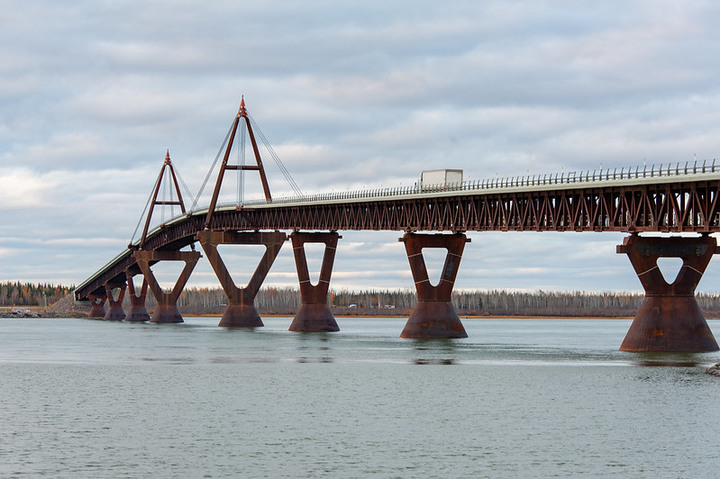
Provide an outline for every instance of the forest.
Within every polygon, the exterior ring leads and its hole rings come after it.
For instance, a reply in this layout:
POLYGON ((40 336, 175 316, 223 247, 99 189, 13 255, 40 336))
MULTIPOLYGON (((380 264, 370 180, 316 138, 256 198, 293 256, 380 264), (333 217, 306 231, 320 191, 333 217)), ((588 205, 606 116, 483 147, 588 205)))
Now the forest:
POLYGON ((68 295, 74 288, 74 286, 62 286, 46 284, 40 284, 13 282, 0 283, 0 306, 46 306, 51 304, 68 295))
MULTIPOLYGON (((640 293, 614 292, 555 292, 549 291, 517 292, 501 290, 455 291, 452 296, 452 301, 459 315, 591 317, 633 317, 642 302, 644 295, 640 293)), ((410 290, 367 290, 361 291, 331 290, 328 300, 335 314, 343 315, 408 316, 416 303, 416 293, 410 290)), ((301 303, 299 290, 294 288, 265 288, 260 291, 254 303, 261 314, 295 314, 301 303)), ((222 313, 227 301, 222 289, 190 288, 182 296, 179 306, 183 311, 193 314, 222 313)), ((707 318, 720 318, 720 295, 700 293, 695 297, 707 318)), ((148 307, 155 303, 149 294, 148 307)))
MULTIPOLYGON (((633 317, 643 300, 642 293, 614 292, 583 292, 478 290, 474 291, 458 291, 453 293, 452 301, 459 315, 591 317, 633 317)), ((367 290, 361 291, 331 290, 328 300, 334 313, 340 315, 407 316, 415 305, 416 295, 412 290, 367 290)), ((72 293, 73 286, 5 282, 0 285, 0 306, 41 306, 49 305, 72 293)), ((177 305, 184 314, 222 314, 228 301, 221 288, 205 288, 191 287, 185 289, 177 305)), ((261 289, 254 302, 260 314, 295 315, 301 303, 300 293, 297 288, 280 288, 269 287, 261 289)), ((701 308, 707 318, 720 318, 720 294, 699 293, 696 297, 701 308)), ((149 311, 153 311, 156 302, 149 292, 146 303, 149 311)), ((130 306, 126 296, 124 306, 130 306)))

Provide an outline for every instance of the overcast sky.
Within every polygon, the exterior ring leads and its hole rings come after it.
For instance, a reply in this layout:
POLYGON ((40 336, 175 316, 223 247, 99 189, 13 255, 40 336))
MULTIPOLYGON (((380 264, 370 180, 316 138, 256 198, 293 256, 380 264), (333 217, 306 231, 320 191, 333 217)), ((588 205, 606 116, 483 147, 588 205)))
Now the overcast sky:
MULTIPOLYGON (((717 157, 720 143, 720 3, 711 1, 375 1, 88 1, 0 0, 0 280, 78 284, 127 247, 168 148, 174 163, 193 194, 198 191, 244 95, 249 110, 304 193, 414 184, 423 169, 461 168, 470 179, 664 163, 717 157)), ((471 233, 458 277, 457 288, 542 290, 641 291, 628 259, 614 252, 623 234, 575 233, 471 233)), ((411 288, 412 280, 399 232, 341 232, 332 288, 411 288)), ((265 284, 297 285, 291 248, 285 245, 265 284)), ((255 269, 255 251, 225 247, 240 284, 255 269)), ((720 257, 711 264, 698 290, 720 292, 720 257)), ((275 196, 291 191, 272 161, 265 158, 275 196)), ((204 259, 189 284, 218 285, 204 259)), ((256 176, 247 175, 245 199, 255 197, 256 176)))

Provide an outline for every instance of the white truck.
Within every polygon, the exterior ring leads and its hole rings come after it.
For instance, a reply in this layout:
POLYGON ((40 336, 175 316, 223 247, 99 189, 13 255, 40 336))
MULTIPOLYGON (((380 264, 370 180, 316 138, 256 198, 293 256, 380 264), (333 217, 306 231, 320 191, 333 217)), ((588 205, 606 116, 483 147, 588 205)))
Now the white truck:
POLYGON ((463 181, 463 170, 459 169, 439 169, 435 170, 426 170, 421 173, 420 184, 420 189, 437 188, 445 188, 451 185, 460 185, 463 181))

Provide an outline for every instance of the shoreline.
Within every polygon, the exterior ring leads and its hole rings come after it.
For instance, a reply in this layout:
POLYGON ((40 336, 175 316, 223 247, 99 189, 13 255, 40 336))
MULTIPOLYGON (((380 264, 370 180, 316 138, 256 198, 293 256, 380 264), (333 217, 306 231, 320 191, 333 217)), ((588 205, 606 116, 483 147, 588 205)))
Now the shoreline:
MULTIPOLYGON (((512 315, 484 314, 482 315, 458 315, 460 320, 491 319, 543 319, 560 320, 564 319, 611 320, 632 320, 635 316, 618 316, 614 315, 600 316, 544 315, 540 314, 536 315, 512 315)), ((17 308, 13 311, 0 311, 0 319, 22 318, 27 319, 54 318, 87 318, 87 312, 71 311, 64 312, 52 311, 42 311, 42 308, 35 307, 33 308, 17 308)), ((410 315, 409 313, 404 315, 394 314, 383 315, 379 314, 334 314, 335 318, 356 319, 377 319, 388 318, 407 319, 410 315)), ((197 314, 181 312, 182 316, 204 318, 222 318, 222 313, 207 313, 197 314)), ((260 313, 261 318, 292 318, 295 314, 260 313)), ((711 320, 720 318, 705 318, 711 320)))
MULTIPOLYGON (((559 319, 605 319, 612 320, 619 319, 623 320, 628 319, 633 319, 633 317, 627 316, 561 316, 555 315, 551 316, 539 315, 458 315, 461 320, 468 319, 559 319)), ((387 315, 365 314, 352 315, 338 314, 333 317, 340 318, 351 318, 360 319, 364 318, 371 319, 384 319, 388 318, 407 319, 410 315, 387 315)), ((261 317, 275 318, 276 317, 293 317, 293 314, 261 314, 261 317)), ((191 315, 194 317, 222 317, 222 314, 203 314, 201 315, 191 315)))

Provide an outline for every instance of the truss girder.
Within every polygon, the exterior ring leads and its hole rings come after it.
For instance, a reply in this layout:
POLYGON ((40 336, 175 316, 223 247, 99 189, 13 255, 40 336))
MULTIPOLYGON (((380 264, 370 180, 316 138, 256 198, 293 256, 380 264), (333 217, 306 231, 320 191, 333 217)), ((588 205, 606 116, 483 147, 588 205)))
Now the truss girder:
MULTIPOLYGON (((311 202, 300 205, 276 205, 254 208, 250 206, 231 210, 219 210, 214 213, 211 226, 212 230, 336 230, 453 231, 580 231, 651 232, 675 233, 680 232, 713 233, 720 232, 720 206, 718 202, 719 180, 646 185, 578 188, 540 191, 536 190, 500 192, 484 194, 418 196, 411 198, 372 199, 342 203, 311 202)), ((198 213, 160 228, 148 236, 143 249, 174 251, 193 243, 196 233, 204 229, 204 214, 198 213)), ((95 275, 94 279, 75 292, 78 299, 86 299, 90 293, 102 294, 105 282, 124 279, 126 270, 136 266, 131 254, 127 254, 118 258, 95 275)))
POLYGON ((714 182, 700 183, 594 189, 577 189, 499 194, 417 198, 404 200, 355 202, 341 205, 316 203, 301 206, 249 209, 244 210, 255 227, 262 229, 374 230, 439 231, 602 231, 637 232, 647 231, 670 232, 720 232, 718 205, 718 184, 714 182))

